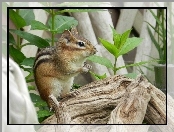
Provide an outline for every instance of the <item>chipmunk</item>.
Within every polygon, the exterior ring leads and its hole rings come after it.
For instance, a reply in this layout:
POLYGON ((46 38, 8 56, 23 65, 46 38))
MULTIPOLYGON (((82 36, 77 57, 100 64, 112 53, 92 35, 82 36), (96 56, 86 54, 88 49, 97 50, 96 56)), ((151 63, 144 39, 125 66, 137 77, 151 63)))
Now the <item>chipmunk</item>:
POLYGON ((63 98, 67 94, 70 92, 71 87, 73 83, 74 77, 80 73, 89 71, 91 67, 90 65, 85 63, 85 61, 87 57, 96 53, 96 49, 91 43, 91 42, 79 35, 76 29, 74 28, 73 27, 71 31, 67 30, 64 31, 56 45, 54 46, 42 49, 37 53, 34 65, 33 67, 34 71, 34 76, 36 85, 40 95, 42 99, 46 101, 48 105, 52 108, 55 104, 59 106, 57 99, 59 97, 63 98))

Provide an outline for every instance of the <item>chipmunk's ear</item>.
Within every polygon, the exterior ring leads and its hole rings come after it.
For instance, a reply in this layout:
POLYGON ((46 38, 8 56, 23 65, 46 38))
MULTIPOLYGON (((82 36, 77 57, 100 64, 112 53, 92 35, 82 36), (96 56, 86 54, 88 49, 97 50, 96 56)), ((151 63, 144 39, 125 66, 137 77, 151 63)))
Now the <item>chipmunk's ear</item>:
POLYGON ((71 32, 69 30, 65 30, 62 35, 64 37, 68 37, 69 38, 73 37, 71 32))
POLYGON ((71 41, 73 38, 72 34, 69 30, 65 30, 62 35, 61 37, 65 39, 66 39, 67 43, 71 41))
POLYGON ((74 27, 72 27, 71 32, 73 36, 79 35, 78 34, 78 32, 76 28, 74 27))

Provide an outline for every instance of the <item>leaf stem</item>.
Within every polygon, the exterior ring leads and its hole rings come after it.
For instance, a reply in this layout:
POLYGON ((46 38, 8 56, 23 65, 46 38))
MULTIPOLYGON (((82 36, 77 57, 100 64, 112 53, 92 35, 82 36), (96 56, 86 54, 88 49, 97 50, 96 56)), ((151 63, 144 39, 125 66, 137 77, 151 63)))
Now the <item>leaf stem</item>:
POLYGON ((117 58, 115 57, 114 70, 114 75, 116 75, 116 70, 117 72, 116 66, 117 58))
POLYGON ((165 20, 164 13, 165 9, 163 9, 162 12, 162 23, 163 37, 163 54, 164 52, 163 58, 163 62, 161 63, 165 64, 166 62, 166 33, 164 25, 166 25, 166 23, 164 23, 164 18, 165 20))
POLYGON ((51 46, 54 46, 54 36, 55 38, 54 31, 54 20, 55 18, 54 9, 51 10, 52 14, 51 12, 52 18, 52 33, 51 31, 52 37, 52 41, 51 46))

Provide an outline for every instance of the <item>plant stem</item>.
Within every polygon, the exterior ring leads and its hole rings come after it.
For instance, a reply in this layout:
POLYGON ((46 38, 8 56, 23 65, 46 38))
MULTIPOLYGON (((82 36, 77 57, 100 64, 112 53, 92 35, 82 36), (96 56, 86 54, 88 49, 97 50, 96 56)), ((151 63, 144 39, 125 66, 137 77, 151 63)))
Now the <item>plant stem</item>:
MULTIPOLYGON (((16 48, 19 50, 21 50, 21 43, 20 45, 21 41, 20 43, 20 37, 21 36, 17 35, 17 44, 16 48)), ((16 9, 16 13, 19 14, 19 9, 16 9)), ((19 29, 17 28, 17 30, 21 30, 19 29)))
POLYGON ((54 33, 54 20, 55 18, 54 9, 52 9, 52 33, 51 31, 52 37, 52 41, 51 46, 54 46, 54 36, 55 38, 54 33))
MULTIPOLYGON (((164 20, 165 18, 164 18, 164 11, 165 11, 165 9, 162 9, 162 29, 163 29, 163 45, 164 47, 163 47, 164 52, 163 53, 165 54, 163 55, 163 62, 162 62, 164 64, 166 63, 166 28, 165 28, 166 26, 164 27, 164 24, 166 25, 166 23, 164 23, 164 20)), ((167 18, 166 19, 167 19, 167 18)))
POLYGON ((117 72, 116 67, 117 58, 115 57, 114 70, 114 75, 116 75, 116 70, 117 72))

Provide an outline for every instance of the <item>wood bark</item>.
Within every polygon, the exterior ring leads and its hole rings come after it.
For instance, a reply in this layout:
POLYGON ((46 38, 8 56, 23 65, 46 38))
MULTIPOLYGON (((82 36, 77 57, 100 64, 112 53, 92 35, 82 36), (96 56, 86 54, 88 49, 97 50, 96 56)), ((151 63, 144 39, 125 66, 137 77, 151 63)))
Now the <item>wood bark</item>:
POLYGON ((50 117, 43 122, 43 124, 57 124, 58 120, 58 124, 141 124, 145 118, 148 124, 166 124, 166 95, 150 83, 141 75, 136 78, 137 79, 132 79, 125 77, 121 75, 117 75, 105 79, 93 82, 84 86, 77 90, 72 92, 58 103, 60 103, 58 110, 56 110, 57 120, 55 114, 50 117))

